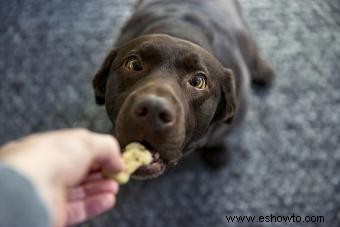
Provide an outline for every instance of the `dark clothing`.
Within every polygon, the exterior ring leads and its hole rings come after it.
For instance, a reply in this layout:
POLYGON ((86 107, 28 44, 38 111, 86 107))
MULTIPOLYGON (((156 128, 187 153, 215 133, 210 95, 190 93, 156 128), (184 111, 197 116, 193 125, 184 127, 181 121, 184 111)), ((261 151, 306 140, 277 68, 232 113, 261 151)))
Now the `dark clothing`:
POLYGON ((36 190, 30 181, 20 174, 14 170, 0 162, 0 227, 46 227, 50 226, 50 221, 48 213, 46 208, 43 204, 41 199, 36 190))

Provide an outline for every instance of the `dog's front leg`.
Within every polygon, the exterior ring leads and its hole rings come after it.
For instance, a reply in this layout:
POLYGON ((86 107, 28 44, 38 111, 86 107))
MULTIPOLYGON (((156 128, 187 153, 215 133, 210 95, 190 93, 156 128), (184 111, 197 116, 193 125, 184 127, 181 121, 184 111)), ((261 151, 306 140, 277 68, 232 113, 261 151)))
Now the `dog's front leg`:
POLYGON ((202 156, 204 160, 210 167, 215 168, 220 168, 226 165, 228 162, 230 158, 230 154, 228 148, 227 142, 221 141, 220 143, 212 144, 202 147, 202 156))

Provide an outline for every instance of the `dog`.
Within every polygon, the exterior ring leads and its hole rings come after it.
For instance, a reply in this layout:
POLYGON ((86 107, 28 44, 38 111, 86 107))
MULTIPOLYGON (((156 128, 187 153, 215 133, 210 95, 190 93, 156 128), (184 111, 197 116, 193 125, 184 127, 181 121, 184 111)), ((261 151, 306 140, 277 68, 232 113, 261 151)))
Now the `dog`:
POLYGON ((132 141, 138 141, 151 150, 154 158, 152 163, 137 170, 133 176, 142 179, 160 176, 168 166, 173 166, 183 157, 195 150, 203 150, 203 156, 210 165, 218 167, 224 165, 228 158, 227 136, 242 122, 246 114, 251 83, 267 87, 271 85, 274 77, 272 68, 261 56, 256 45, 242 16, 239 2, 235 0, 140 0, 136 6, 135 12, 123 28, 114 48, 110 51, 93 79, 93 84, 97 104, 104 105, 113 126, 113 133, 123 147, 132 141))

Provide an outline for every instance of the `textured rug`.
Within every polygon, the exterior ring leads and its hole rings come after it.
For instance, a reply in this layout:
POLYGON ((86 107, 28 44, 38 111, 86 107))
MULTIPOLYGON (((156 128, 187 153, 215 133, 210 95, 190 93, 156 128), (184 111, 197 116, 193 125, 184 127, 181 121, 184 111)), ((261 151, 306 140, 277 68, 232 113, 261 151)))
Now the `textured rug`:
MULTIPOLYGON (((158 179, 147 181, 134 181, 120 189, 116 208, 81 226, 143 227, 174 226, 219 227, 234 226, 340 226, 340 80, 340 2, 336 0, 259 0, 255 1, 241 0, 245 16, 262 52, 272 64, 276 73, 276 84, 266 96, 252 92, 251 106, 244 126, 232 137, 232 151, 231 164, 219 171, 213 171, 207 168, 197 155, 192 155, 158 179), (227 216, 247 215, 262 216, 294 215, 303 219, 307 216, 324 216, 324 222, 237 222, 228 221, 227 216)), ((91 0, 85 1, 49 0, 1 0, 0 8, 0 143, 34 132, 67 127, 86 127, 96 131, 105 132, 108 128, 104 108, 95 106, 90 82, 95 72, 120 31, 121 27, 133 10, 133 0, 91 0)))

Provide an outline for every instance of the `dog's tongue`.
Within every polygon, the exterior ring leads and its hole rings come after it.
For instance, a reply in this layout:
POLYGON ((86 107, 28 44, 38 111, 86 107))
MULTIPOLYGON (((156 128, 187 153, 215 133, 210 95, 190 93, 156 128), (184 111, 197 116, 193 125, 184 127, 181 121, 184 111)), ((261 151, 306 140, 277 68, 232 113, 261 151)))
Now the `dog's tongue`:
POLYGON ((160 159, 156 159, 158 160, 152 160, 154 161, 150 164, 145 166, 140 167, 135 173, 139 175, 151 175, 159 172, 162 171, 163 165, 160 159))

